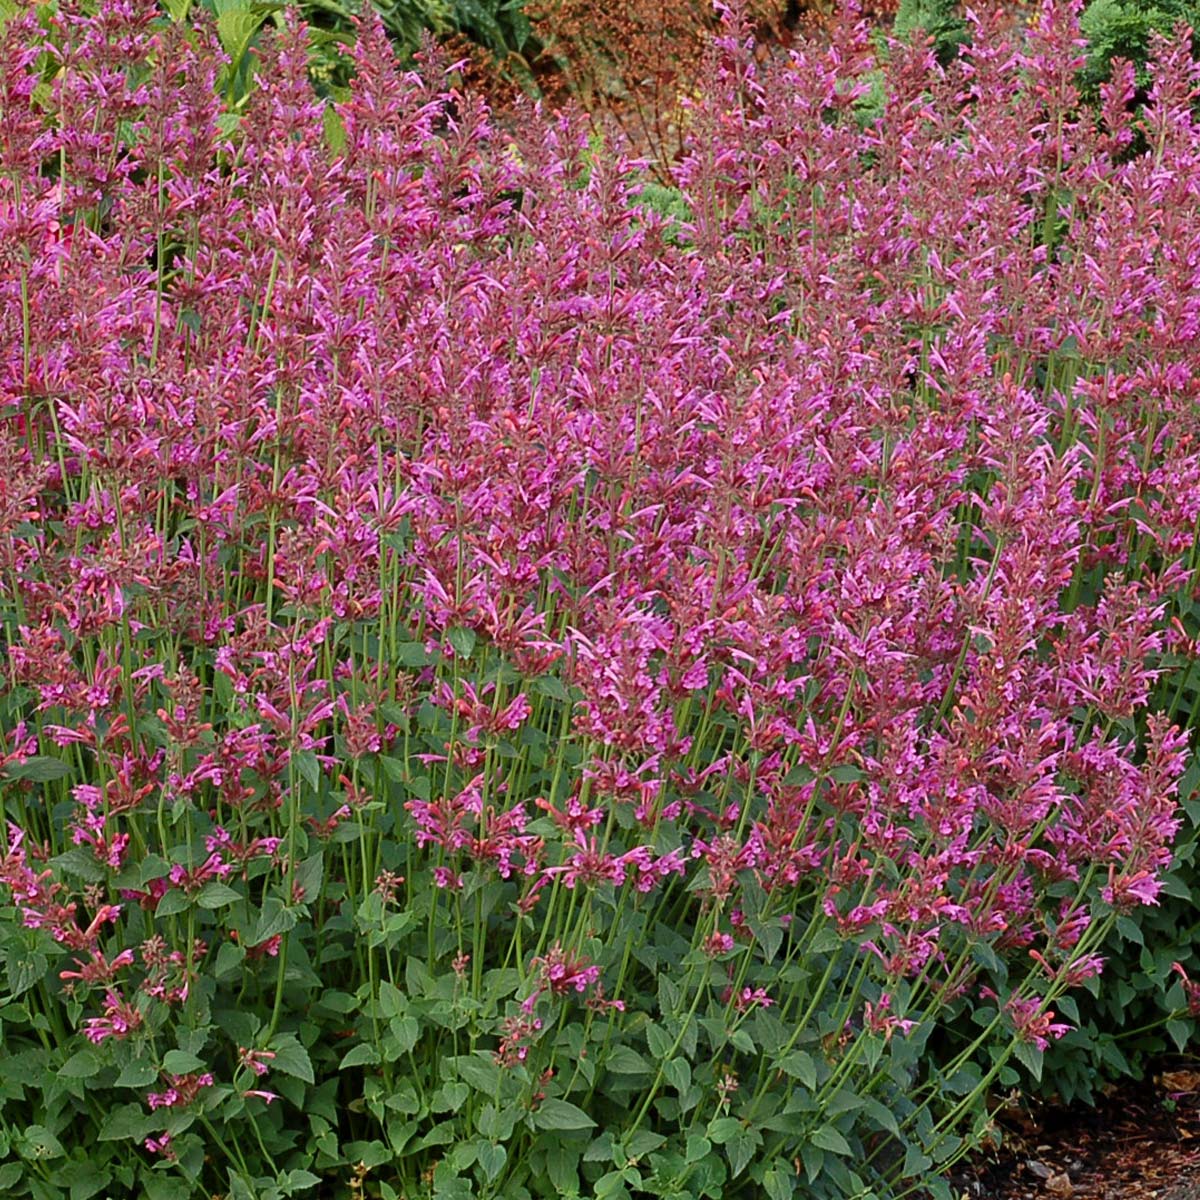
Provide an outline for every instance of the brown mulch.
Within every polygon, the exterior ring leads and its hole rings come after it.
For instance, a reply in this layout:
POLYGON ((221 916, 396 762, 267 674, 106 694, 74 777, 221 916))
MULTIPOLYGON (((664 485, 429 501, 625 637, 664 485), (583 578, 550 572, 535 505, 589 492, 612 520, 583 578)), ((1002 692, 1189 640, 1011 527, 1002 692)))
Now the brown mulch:
POLYGON ((1200 1200, 1200 1071, 1178 1063, 1166 1063, 1148 1080, 1112 1088, 1094 1109, 1075 1107, 1063 1109, 1010 1106, 996 1120, 1003 1133, 1001 1148, 982 1151, 950 1176, 956 1194, 968 1200, 1200 1200))

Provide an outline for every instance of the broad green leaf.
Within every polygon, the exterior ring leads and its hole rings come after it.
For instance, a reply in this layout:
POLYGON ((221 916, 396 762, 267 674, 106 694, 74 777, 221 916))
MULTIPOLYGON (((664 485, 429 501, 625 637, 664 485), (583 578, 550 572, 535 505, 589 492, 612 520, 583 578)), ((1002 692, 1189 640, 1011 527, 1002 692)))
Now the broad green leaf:
POLYGON ((207 910, 215 910, 240 901, 243 897, 236 890, 219 881, 210 881, 203 886, 197 896, 197 905, 207 910))
POLYGON ((355 1066, 366 1065, 374 1065, 380 1063, 380 1056, 378 1050, 372 1045, 364 1043, 352 1048, 342 1059, 339 1069, 344 1069, 355 1066))
POLYGON ((499 1089, 500 1075, 499 1069, 490 1057, 482 1057, 475 1055, 461 1055, 447 1060, 448 1064, 452 1065, 459 1076, 474 1089, 490 1096, 495 1096, 499 1089))
POLYGON ((793 1051, 784 1057, 779 1064, 780 1068, 788 1075, 799 1080, 810 1091, 815 1089, 817 1085, 817 1074, 815 1061, 809 1053, 804 1051, 793 1051))
POLYGON ((9 765, 4 769, 8 778, 26 780, 34 782, 51 782, 70 777, 73 773, 73 767, 66 762, 53 756, 36 755, 28 758, 22 763, 9 765))
POLYGON ((59 1078, 73 1078, 78 1079, 89 1078, 99 1072, 101 1068, 101 1064, 95 1051, 89 1048, 85 1048, 78 1051, 69 1058, 58 1071, 59 1078))
POLYGON ((116 1086, 134 1088, 148 1087, 158 1079, 159 1073, 158 1068, 148 1059, 135 1059, 125 1065, 117 1077, 116 1086))
MULTIPOLYGON (((271 1049, 275 1056, 270 1064, 272 1068, 283 1072, 310 1084, 315 1082, 312 1064, 308 1052, 292 1033, 277 1036, 271 1044, 271 1049)), ((343 1060, 342 1067, 347 1066, 347 1062, 343 1060)))
POLYGON ((812 1132, 811 1139, 813 1144, 826 1151, 843 1156, 848 1156, 852 1154, 852 1150, 845 1138, 837 1129, 832 1126, 827 1125, 819 1127, 812 1132))
POLYGON ((201 1070, 204 1066, 204 1062, 199 1056, 176 1049, 169 1051, 164 1055, 162 1065, 164 1071, 174 1075, 183 1075, 201 1070))
POLYGON ((533 1114, 533 1121, 538 1128, 546 1130, 582 1130, 594 1127, 596 1123, 580 1108, 565 1100, 553 1098, 542 1101, 533 1114))
POLYGON ((446 638, 454 650, 456 657, 466 660, 470 659, 476 644, 477 636, 474 630, 463 627, 451 627, 446 634, 446 638))

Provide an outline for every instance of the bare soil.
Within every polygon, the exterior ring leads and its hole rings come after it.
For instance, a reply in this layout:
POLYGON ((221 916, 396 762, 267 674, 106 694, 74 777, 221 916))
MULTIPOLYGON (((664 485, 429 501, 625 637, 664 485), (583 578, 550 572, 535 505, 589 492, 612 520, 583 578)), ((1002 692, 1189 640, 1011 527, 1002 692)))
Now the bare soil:
POLYGON ((1111 1088, 1095 1108, 1012 1105, 997 1118, 1003 1135, 1000 1147, 982 1150, 950 1177, 956 1193, 966 1200, 1200 1200, 1200 1070, 1178 1061, 1165 1063, 1147 1080, 1111 1088))

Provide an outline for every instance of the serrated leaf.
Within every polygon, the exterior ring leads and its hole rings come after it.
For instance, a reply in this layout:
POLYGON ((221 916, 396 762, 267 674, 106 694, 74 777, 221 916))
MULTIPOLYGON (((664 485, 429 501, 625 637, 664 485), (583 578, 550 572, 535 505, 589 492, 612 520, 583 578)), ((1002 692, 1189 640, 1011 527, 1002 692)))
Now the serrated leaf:
POLYGON ((312 791, 319 791, 321 775, 321 768, 314 752, 310 750, 297 751, 293 756, 293 760, 301 777, 309 786, 312 791))
POLYGON ((473 1055, 462 1055, 446 1060, 453 1066, 460 1078, 476 1090, 484 1093, 489 1096, 494 1096, 498 1091, 500 1078, 499 1069, 493 1061, 473 1055))
POLYGON ((582 1130, 595 1127, 596 1123, 579 1107, 563 1099, 552 1098, 543 1101, 533 1113, 533 1122, 538 1128, 546 1130, 582 1130))
POLYGON ((853 1153, 850 1145, 842 1134, 834 1127, 827 1125, 816 1128, 811 1135, 812 1143, 823 1150, 843 1156, 849 1156, 853 1153))
POLYGON ((163 1070, 173 1075, 182 1075, 201 1070, 205 1064, 198 1056, 179 1049, 172 1049, 164 1055, 162 1065, 163 1070))
POLYGON ((477 1146, 477 1160, 488 1183, 494 1181, 503 1169, 507 1159, 507 1152, 503 1145, 481 1142, 477 1146))
POLYGON ((196 899, 198 905, 207 910, 215 910, 240 901, 242 897, 238 891, 219 881, 210 881, 203 886, 199 892, 196 899))
POLYGON ((10 764, 4 770, 8 778, 42 783, 56 781, 70 777, 74 773, 71 765, 59 758, 45 755, 35 755, 18 764, 10 764))
POLYGON ((306 1190, 317 1185, 321 1182, 320 1177, 309 1171, 299 1168, 295 1168, 287 1172, 286 1178, 289 1191, 306 1190))
POLYGON ((763 1175, 763 1186, 769 1200, 791 1200, 794 1195, 795 1179, 794 1175, 778 1167, 771 1167, 763 1175))
POLYGON ((647 1043, 650 1053, 654 1059, 659 1060, 665 1059, 670 1053, 672 1048, 672 1039, 658 1024, 651 1022, 646 1028, 647 1043))
POLYGON ((691 1065, 683 1058, 674 1058, 666 1062, 663 1066, 663 1074, 667 1081, 680 1095, 687 1090, 691 1083, 691 1065))
POLYGON ((605 1068, 616 1073, 625 1074, 635 1074, 650 1073, 653 1069, 651 1063, 641 1054, 630 1047, 623 1045, 618 1045, 611 1048, 604 1057, 604 1064, 605 1068))
POLYGON ((140 1105, 131 1103, 119 1107, 111 1111, 106 1115, 96 1136, 99 1141, 113 1140, 140 1139, 146 1136, 150 1129, 151 1123, 140 1105))
POLYGON ((1040 1081, 1042 1073, 1044 1056, 1043 1052, 1032 1044, 1018 1041, 1014 1047, 1015 1057, 1029 1070, 1036 1080, 1040 1081))
POLYGON ((533 681, 532 690, 551 699, 569 704, 571 697, 565 684, 558 677, 551 675, 545 675, 533 681))
POLYGON ((34 987, 44 976, 48 967, 48 961, 45 955, 19 946, 10 946, 5 956, 6 975, 11 999, 20 995, 34 987))
MULTIPOLYGON (((309 1053, 293 1034, 284 1034, 276 1037, 271 1044, 271 1049, 275 1056, 270 1063, 272 1068, 311 1084, 316 1081, 309 1053)), ((341 1066, 348 1065, 344 1059, 341 1066)))
POLYGON ((101 1064, 95 1051, 89 1048, 85 1048, 78 1051, 66 1060, 58 1072, 59 1078, 71 1078, 78 1079, 89 1078, 101 1071, 101 1064))
POLYGON ((352 1048, 342 1059, 338 1069, 342 1069, 363 1065, 377 1065, 380 1061, 380 1055, 375 1046, 364 1043, 352 1048))
POLYGON ((662 1135, 649 1130, 638 1130, 624 1143, 624 1150, 630 1159, 637 1159, 655 1151, 665 1144, 667 1139, 662 1135))
POLYGON ((466 660, 470 658, 476 646, 477 636, 474 630, 463 627, 453 627, 446 631, 446 639, 454 650, 456 657, 466 660))
POLYGON ((411 670, 420 669, 430 664, 431 659, 423 643, 413 642, 400 642, 392 649, 392 656, 398 664, 411 670))
POLYGON ((736 1178, 744 1170, 751 1160, 757 1147, 761 1142, 761 1135, 757 1130, 743 1129, 726 1145, 726 1152, 729 1159, 732 1178, 736 1178))
POLYGON ((264 900, 259 918, 247 945, 258 945, 278 933, 287 932, 295 926, 298 917, 294 910, 284 905, 278 897, 270 896, 264 900))
POLYGON ((707 1138, 716 1145, 724 1145, 737 1135, 743 1128, 742 1121, 732 1117, 719 1117, 711 1121, 707 1130, 707 1138))
POLYGON ((147 1059, 135 1059, 124 1066, 115 1081, 115 1085, 121 1087, 139 1088, 148 1086, 154 1083, 158 1078, 159 1073, 157 1067, 147 1059))
POLYGON ((56 1136, 39 1123, 26 1128, 23 1135, 27 1155, 39 1159, 52 1159, 62 1157, 65 1153, 64 1148, 56 1136))
POLYGON ((407 1001, 402 991, 393 984, 384 980, 379 986, 379 1000, 381 1013, 387 1019, 399 1016, 407 1011, 407 1001))
POLYGON ((815 1061, 807 1051, 793 1051, 784 1057, 779 1064, 780 1069, 793 1078, 797 1079, 809 1090, 815 1090, 817 1083, 817 1073, 815 1061))
POLYGON ((174 888, 165 892, 158 902, 155 909, 155 914, 158 918, 179 914, 191 906, 191 899, 180 889, 174 888))
POLYGON ((102 881, 106 876, 107 872, 104 866, 97 861, 93 853, 79 845, 49 860, 50 865, 59 871, 93 883, 102 881))

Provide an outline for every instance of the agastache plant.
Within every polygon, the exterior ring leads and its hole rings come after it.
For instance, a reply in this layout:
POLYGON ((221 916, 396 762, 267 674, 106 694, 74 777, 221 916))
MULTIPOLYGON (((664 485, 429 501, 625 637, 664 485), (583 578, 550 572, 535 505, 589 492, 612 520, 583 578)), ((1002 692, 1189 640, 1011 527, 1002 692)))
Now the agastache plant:
POLYGON ((502 129, 432 48, 404 74, 375 16, 358 24, 347 96, 323 102, 309 85, 307 31, 290 16, 259 38, 245 103, 217 94, 225 63, 210 24, 171 23, 143 0, 17 13, 4 24, 0 93, 0 733, 4 979, 0 1180, 9 1195, 92 1195, 276 1197, 345 1184, 381 1197, 878 1196, 948 1188, 939 1175, 986 1130, 994 1099, 1071 1027, 1072 989, 1096 983, 1108 930, 1160 896, 1190 743, 1165 649, 1194 663, 1200 476, 1200 140, 1187 39, 1159 40, 1148 107, 1134 116, 1129 71, 1118 66, 1097 110, 1079 102, 1077 11, 1046 3, 1026 25, 985 4, 960 57, 944 69, 925 45, 878 45, 849 15, 818 43, 760 63, 738 11, 726 12, 672 177, 686 220, 637 205, 643 164, 592 140, 578 116, 534 110, 502 129), (861 104, 881 75, 886 99, 878 114, 861 104))

